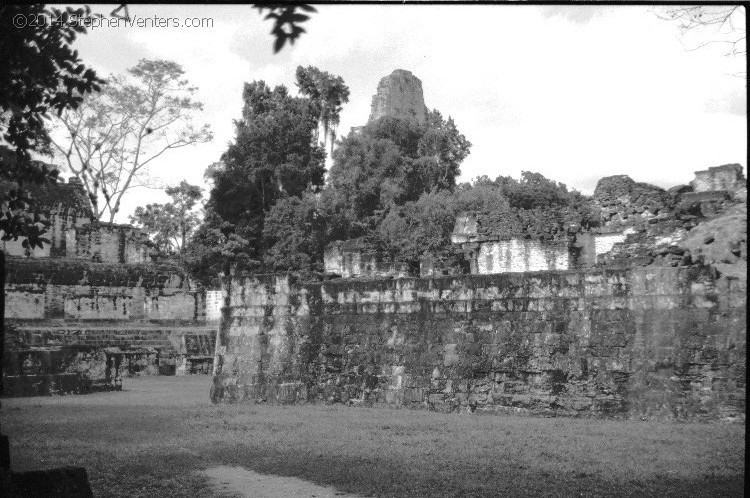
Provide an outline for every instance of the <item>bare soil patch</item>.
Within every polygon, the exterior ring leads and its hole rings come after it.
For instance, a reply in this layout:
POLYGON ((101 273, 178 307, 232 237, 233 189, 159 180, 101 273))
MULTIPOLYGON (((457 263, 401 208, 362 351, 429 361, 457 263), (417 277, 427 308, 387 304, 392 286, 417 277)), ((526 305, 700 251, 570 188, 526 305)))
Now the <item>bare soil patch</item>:
POLYGON ((241 467, 217 466, 203 471, 203 475, 209 477, 211 483, 218 492, 229 493, 245 498, 277 498, 298 497, 321 498, 357 498, 357 495, 346 494, 338 491, 334 488, 320 486, 298 478, 292 477, 277 476, 261 474, 241 467))

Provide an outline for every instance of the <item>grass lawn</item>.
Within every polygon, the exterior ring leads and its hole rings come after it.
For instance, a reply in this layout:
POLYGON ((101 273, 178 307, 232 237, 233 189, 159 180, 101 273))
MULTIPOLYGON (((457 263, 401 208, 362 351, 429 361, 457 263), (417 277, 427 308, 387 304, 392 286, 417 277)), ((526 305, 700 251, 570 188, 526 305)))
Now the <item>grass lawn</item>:
POLYGON ((2 431, 10 436, 12 469, 24 470, 67 465, 86 466, 96 496, 215 496, 207 481, 194 471, 218 465, 240 466, 263 473, 298 477, 348 493, 388 496, 743 496, 745 426, 716 424, 679 424, 434 413, 401 409, 322 406, 210 405, 208 376, 124 379, 124 391, 77 396, 2 399, 2 431))

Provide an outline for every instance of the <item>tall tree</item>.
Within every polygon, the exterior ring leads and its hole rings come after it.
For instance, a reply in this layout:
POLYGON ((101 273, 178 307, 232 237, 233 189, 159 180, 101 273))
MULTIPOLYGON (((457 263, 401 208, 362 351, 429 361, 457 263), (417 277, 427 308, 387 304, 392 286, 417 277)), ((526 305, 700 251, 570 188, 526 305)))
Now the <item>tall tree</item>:
POLYGON ((201 188, 190 184, 183 180, 179 185, 165 189, 166 194, 172 198, 172 202, 164 204, 148 204, 144 207, 138 206, 129 220, 143 229, 150 237, 157 250, 164 254, 179 254, 183 252, 189 239, 199 224, 199 216, 196 210, 197 205, 202 197, 201 188))
POLYGON ((346 137, 334 153, 334 163, 328 180, 331 188, 337 192, 336 201, 344 204, 345 217, 352 221, 348 236, 355 237, 375 229, 385 213, 390 209, 418 199, 422 194, 437 190, 452 190, 460 170, 460 164, 468 154, 471 144, 458 130, 452 119, 445 121, 438 111, 430 111, 426 125, 420 125, 416 121, 385 117, 368 124, 358 133, 353 133, 346 137))
POLYGON ((196 90, 184 77, 184 71, 180 65, 171 61, 142 59, 137 65, 128 70, 129 78, 112 77, 101 93, 89 97, 76 109, 63 112, 58 121, 60 136, 53 141, 56 151, 71 172, 81 180, 89 195, 97 219, 107 218, 112 223, 118 213, 124 196, 134 188, 154 185, 148 174, 152 164, 168 151, 211 140, 212 135, 208 126, 194 127, 192 120, 195 113, 203 109, 202 104, 194 99, 196 90))
POLYGON ((469 153, 471 144, 458 130, 453 119, 450 116, 446 122, 438 110, 432 110, 427 113, 425 132, 418 143, 418 151, 420 156, 426 158, 429 162, 428 170, 430 171, 427 181, 439 189, 451 189, 460 173, 460 165, 469 153))
POLYGON ((318 122, 323 131, 322 147, 329 146, 332 153, 336 135, 336 129, 340 121, 340 114, 343 104, 347 103, 349 98, 349 89, 340 76, 335 76, 312 66, 304 67, 298 66, 296 72, 296 83, 301 94, 309 98, 312 104, 317 107, 319 113, 318 122), (328 140, 330 131, 330 146, 328 140))
POLYGON ((230 237, 231 234, 247 243, 242 249, 242 258, 237 259, 237 263, 262 261, 264 246, 263 231, 265 215, 279 200, 288 197, 299 197, 307 190, 323 184, 325 152, 314 142, 318 114, 308 99, 290 96, 288 90, 281 85, 271 89, 262 81, 246 84, 243 93, 244 104, 241 121, 236 122, 236 137, 222 156, 221 162, 211 166, 205 174, 214 183, 206 206, 212 214, 205 222, 199 233, 207 236, 197 237, 192 252, 199 253, 210 251, 210 248, 200 248, 199 244, 219 240, 219 233, 231 247, 228 251, 239 248, 230 237))

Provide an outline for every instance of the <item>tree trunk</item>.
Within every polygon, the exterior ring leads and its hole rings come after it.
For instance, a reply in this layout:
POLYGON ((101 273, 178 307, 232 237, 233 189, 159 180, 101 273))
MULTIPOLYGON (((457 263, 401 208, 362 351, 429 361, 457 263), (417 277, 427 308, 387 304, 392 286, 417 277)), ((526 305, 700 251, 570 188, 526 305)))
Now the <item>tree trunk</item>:
POLYGON ((3 392, 3 365, 2 363, 4 355, 5 335, 5 314, 4 316, 5 308, 5 295, 4 291, 5 283, 5 255, 4 251, 0 250, 0 281, 2 282, 2 286, 0 294, 0 396, 3 392))

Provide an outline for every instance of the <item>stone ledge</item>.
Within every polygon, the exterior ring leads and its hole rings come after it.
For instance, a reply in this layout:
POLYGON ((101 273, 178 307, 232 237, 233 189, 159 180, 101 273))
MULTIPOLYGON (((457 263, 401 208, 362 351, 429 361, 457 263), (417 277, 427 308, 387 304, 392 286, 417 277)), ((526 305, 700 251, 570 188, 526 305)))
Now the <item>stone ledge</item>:
POLYGON ((11 472, 9 482, 9 497, 82 498, 94 498, 85 468, 69 466, 51 469, 29 471, 23 472, 11 472))
POLYGON ((720 190, 716 191, 690 192, 681 194, 681 202, 685 203, 688 202, 697 202, 720 201, 729 199, 729 193, 725 190, 720 190))

